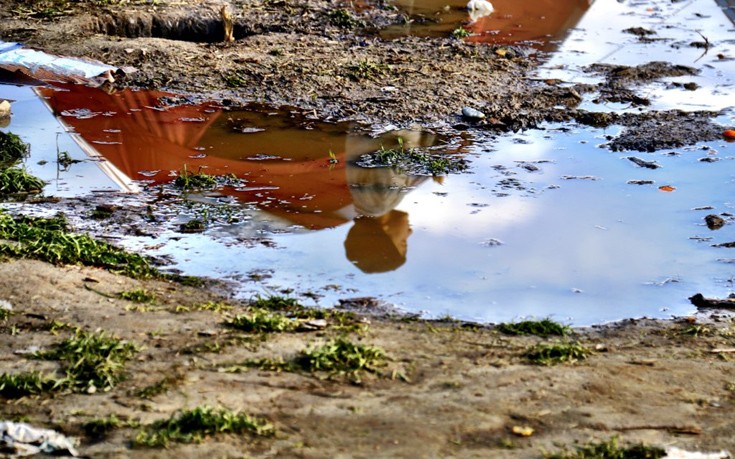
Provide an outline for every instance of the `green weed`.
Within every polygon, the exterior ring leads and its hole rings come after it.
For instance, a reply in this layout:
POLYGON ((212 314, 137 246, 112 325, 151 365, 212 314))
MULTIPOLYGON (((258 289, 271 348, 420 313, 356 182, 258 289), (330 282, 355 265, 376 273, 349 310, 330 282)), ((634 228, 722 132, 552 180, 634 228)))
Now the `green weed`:
POLYGON ((388 66, 381 64, 377 64, 368 60, 362 60, 357 63, 348 65, 345 68, 347 77, 356 82, 364 80, 374 80, 384 75, 388 71, 388 66))
POLYGON ((224 302, 220 302, 208 301, 210 302, 199 303, 193 304, 188 306, 182 305, 177 306, 173 312, 179 313, 183 312, 200 311, 211 311, 217 313, 222 313, 233 310, 232 306, 224 302))
POLYGON ((93 333, 77 331, 74 335, 60 343, 54 350, 36 353, 34 357, 46 360, 57 360, 62 362, 65 375, 63 385, 75 391, 92 393, 98 390, 110 391, 123 377, 124 364, 139 350, 136 345, 108 336, 105 332, 93 333))
POLYGON ((274 427, 266 421, 249 415, 224 409, 216 410, 206 405, 189 410, 180 412, 168 419, 154 422, 138 433, 133 442, 133 446, 144 447, 167 447, 171 442, 186 443, 201 442, 207 437, 222 433, 233 433, 237 434, 247 432, 260 436, 269 436, 274 434, 274 427))
POLYGON ((238 315, 227 321, 225 325, 245 332, 264 333, 276 333, 293 331, 297 325, 296 321, 290 319, 283 314, 259 308, 253 308, 247 313, 238 315))
POLYGON ((6 321, 12 314, 12 310, 8 308, 2 307, 2 305, 0 305, 0 321, 6 321))
POLYGON ((201 219, 196 218, 188 221, 180 225, 179 228, 180 232, 185 233, 200 233, 205 231, 207 226, 206 221, 201 219))
POLYGON ((16 134, 10 133, 5 133, 0 131, 0 168, 7 168, 16 164, 26 157, 27 157, 30 151, 30 146, 22 141, 16 134))
POLYGON ((460 26, 452 31, 452 36, 457 39, 460 39, 465 38, 471 36, 471 32, 467 30, 460 26))
POLYGON ((347 29, 351 29, 359 25, 361 23, 354 18, 352 14, 347 10, 343 8, 332 10, 328 15, 330 24, 340 28, 347 29))
POLYGON ((12 167, 0 169, 0 193, 5 195, 21 193, 37 193, 41 192, 46 184, 46 182, 30 174, 24 168, 12 167))
POLYGON ((142 288, 134 290, 126 291, 119 293, 120 298, 137 303, 144 304, 151 304, 156 302, 157 297, 155 293, 142 288))
POLYGON ((417 175, 431 175, 433 176, 444 175, 454 172, 459 172, 467 169, 467 164, 463 159, 450 157, 439 155, 433 155, 418 149, 408 149, 404 148, 403 140, 399 138, 399 144, 397 148, 388 149, 381 147, 377 152, 361 157, 360 165, 367 167, 392 167, 402 172, 417 175))
POLYGON ((87 236, 70 233, 65 219, 61 217, 50 218, 12 217, 0 210, 0 239, 16 243, 0 243, 0 254, 18 258, 32 258, 56 264, 78 264, 103 268, 135 278, 146 278, 156 276, 157 272, 144 257, 128 252, 87 236))
POLYGON ((119 428, 126 424, 113 414, 109 416, 101 418, 94 418, 81 425, 83 429, 88 436, 97 438, 106 436, 110 432, 119 428))
POLYGON ((713 329, 704 325, 699 325, 695 324, 693 325, 689 325, 682 328, 678 331, 678 335, 697 337, 711 335, 715 332, 713 329))
POLYGON ((496 328, 499 332, 510 335, 533 335, 542 337, 555 336, 567 336, 571 331, 570 327, 548 319, 544 319, 539 321, 531 320, 518 322, 497 324, 496 328))
POLYGON ((55 391, 61 387, 60 381, 39 372, 23 372, 25 373, 12 374, 4 373, 0 375, 0 396, 10 399, 18 398, 30 395, 36 395, 55 391))
POLYGON ((622 447, 618 445, 617 437, 613 437, 609 440, 600 442, 591 442, 586 445, 575 447, 576 451, 570 451, 566 450, 562 452, 550 454, 544 454, 544 459, 657 459, 665 457, 667 453, 664 449, 658 447, 641 444, 636 444, 626 447, 622 447))
POLYGON ((383 365, 386 359, 384 351, 378 347, 353 343, 343 338, 339 338, 330 341, 323 345, 314 348, 301 351, 295 362, 302 369, 310 372, 317 371, 323 371, 340 374, 353 374, 363 371, 374 372, 378 367, 383 365))
POLYGON ((197 190, 203 190, 215 188, 217 185, 217 181, 215 177, 200 171, 196 173, 189 172, 185 164, 183 169, 173 183, 184 191, 197 190))
POLYGON ((82 162, 81 160, 73 159, 67 151, 57 151, 57 163, 59 167, 62 171, 66 171, 74 164, 82 162))
POLYGON ((577 361, 586 359, 591 353, 591 350, 576 342, 562 342, 560 343, 540 343, 527 350, 525 356, 531 363, 548 366, 563 363, 573 363, 577 361))

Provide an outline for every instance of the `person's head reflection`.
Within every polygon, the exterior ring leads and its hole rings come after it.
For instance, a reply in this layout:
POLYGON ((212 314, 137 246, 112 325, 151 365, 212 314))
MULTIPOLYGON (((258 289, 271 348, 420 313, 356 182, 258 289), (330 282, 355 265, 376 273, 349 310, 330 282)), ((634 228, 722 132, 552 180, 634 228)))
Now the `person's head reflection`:
POLYGON ((375 168, 364 168, 348 162, 346 172, 354 207, 357 215, 344 243, 347 258, 361 270, 366 273, 377 273, 395 270, 405 263, 407 251, 407 240, 411 232, 407 213, 395 209, 409 189, 424 181, 426 177, 414 177, 399 173, 392 168, 385 167, 375 168))
POLYGON ((361 270, 366 273, 377 273, 395 270, 405 263, 407 250, 407 240, 411 232, 407 212, 392 210, 382 216, 374 217, 362 216, 355 219, 354 224, 348 233, 345 243, 346 257, 361 270))

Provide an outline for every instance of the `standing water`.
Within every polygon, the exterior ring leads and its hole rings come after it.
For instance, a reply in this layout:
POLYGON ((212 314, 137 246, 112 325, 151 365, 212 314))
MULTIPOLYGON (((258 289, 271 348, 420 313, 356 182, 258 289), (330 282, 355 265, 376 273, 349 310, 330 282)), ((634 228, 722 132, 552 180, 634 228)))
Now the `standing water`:
MULTIPOLYGON (((103 92, 75 85, 38 88, 39 99, 26 87, 0 86, 0 97, 15 99, 13 120, 6 129, 20 134, 34 145, 29 170, 50 183, 47 194, 77 195, 99 190, 156 188, 171 181, 182 169, 238 177, 237 184, 194 199, 243 210, 239 217, 215 224, 200 234, 183 234, 170 224, 154 239, 143 237, 124 240, 126 246, 172 260, 172 267, 187 273, 233 280, 240 296, 287 292, 329 307, 345 297, 374 296, 408 311, 493 322, 536 316, 583 324, 640 316, 664 317, 692 312, 687 297, 697 292, 721 297, 733 291, 732 249, 711 246, 735 239, 728 227, 712 232, 704 223, 705 215, 733 213, 733 144, 724 140, 652 153, 612 153, 602 146, 619 131, 552 125, 495 139, 469 136, 447 140, 425 132, 403 131, 368 137, 358 125, 322 123, 297 113, 260 106, 236 112, 214 104, 193 105, 170 94, 138 91, 103 92), (361 157, 382 147, 394 148, 401 138, 405 147, 424 147, 435 153, 460 155, 469 161, 469 171, 440 178, 410 175, 394 169, 362 167, 361 157), (95 158, 61 171, 51 159, 62 149, 81 159, 85 154, 71 143, 59 123, 73 131, 80 145, 95 158), (659 169, 641 168, 627 158, 634 154, 661 165, 659 169), (43 100, 59 119, 36 117, 43 100)), ((539 78, 560 77, 567 81, 591 78, 578 67, 597 62, 633 64, 647 62, 651 54, 664 53, 662 59, 694 66, 697 59, 705 63, 697 92, 663 90, 663 84, 646 90, 655 107, 727 108, 735 74, 732 63, 689 46, 671 46, 697 38, 700 29, 726 54, 735 55, 726 32, 734 27, 714 2, 654 3, 662 7, 644 11, 634 4, 576 2, 564 31, 577 24, 563 43, 557 40, 567 32, 541 34, 558 49, 538 73, 539 78), (619 32, 633 25, 665 30, 667 41, 645 42, 619 32)), ((497 1, 495 18, 516 17, 497 1)), ((589 101, 590 110, 631 110, 627 107, 595 106, 589 101)), ((170 217, 175 222, 192 217, 184 214, 170 217)), ((719 121, 733 124, 732 112, 719 121)))

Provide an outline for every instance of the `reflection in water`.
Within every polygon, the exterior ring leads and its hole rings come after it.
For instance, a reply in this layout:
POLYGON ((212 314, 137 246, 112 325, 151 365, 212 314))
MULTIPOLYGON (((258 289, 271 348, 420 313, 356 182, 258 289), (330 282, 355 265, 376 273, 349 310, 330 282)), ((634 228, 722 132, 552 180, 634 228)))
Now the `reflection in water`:
POLYGON ((318 122, 294 113, 277 113, 261 106, 247 111, 227 111, 213 104, 195 105, 179 103, 170 93, 123 90, 112 95, 92 88, 66 85, 61 88, 39 88, 51 108, 90 145, 127 176, 153 185, 170 182, 185 167, 190 171, 202 170, 210 175, 233 175, 244 180, 244 186, 224 189, 221 193, 256 206, 279 219, 286 226, 296 225, 313 230, 337 227, 358 216, 345 244, 348 258, 365 272, 382 272, 396 268, 405 262, 407 238, 410 233, 407 214, 393 211, 407 192, 422 183, 427 178, 406 175, 389 168, 363 168, 356 164, 361 155, 380 149, 397 147, 400 138, 406 148, 432 146, 437 140, 434 135, 409 131, 395 131, 377 138, 356 134, 346 135, 350 125, 318 122))
POLYGON ((409 224, 408 213, 391 209, 388 213, 375 217, 359 217, 354 220, 354 225, 350 230, 344 243, 347 258, 364 273, 375 273, 391 271, 397 269, 405 263, 407 250, 407 240, 411 232, 409 224))
POLYGON ((405 25, 390 27, 380 33, 385 38, 395 38, 403 36, 419 36, 448 37, 457 27, 463 27, 473 33, 468 41, 501 44, 520 42, 534 42, 534 46, 545 51, 552 51, 559 41, 565 37, 569 29, 574 27, 590 6, 593 0, 537 0, 529 1, 507 0, 492 0, 493 11, 467 11, 468 2, 464 0, 396 0, 397 6, 411 16, 411 21, 405 25))

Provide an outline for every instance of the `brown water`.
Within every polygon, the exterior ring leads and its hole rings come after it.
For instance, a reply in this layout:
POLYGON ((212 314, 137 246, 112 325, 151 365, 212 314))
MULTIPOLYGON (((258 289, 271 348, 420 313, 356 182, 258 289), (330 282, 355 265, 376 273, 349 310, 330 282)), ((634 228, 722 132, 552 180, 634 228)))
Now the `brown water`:
POLYGON ((395 5, 410 18, 406 24, 381 30, 381 36, 385 38, 394 38, 406 36, 433 37, 449 37, 455 29, 461 27, 472 33, 467 41, 497 44, 506 44, 520 42, 528 42, 543 50, 552 50, 578 22, 590 5, 590 0, 537 0, 529 1, 507 0, 492 0, 493 13, 479 18, 467 11, 467 2, 463 0, 396 0, 395 5))

